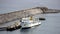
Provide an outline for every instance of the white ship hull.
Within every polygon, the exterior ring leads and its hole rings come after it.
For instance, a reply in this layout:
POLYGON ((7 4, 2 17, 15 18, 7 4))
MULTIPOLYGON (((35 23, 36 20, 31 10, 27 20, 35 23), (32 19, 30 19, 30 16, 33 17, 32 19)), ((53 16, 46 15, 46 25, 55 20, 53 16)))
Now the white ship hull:
POLYGON ((22 28, 28 28, 38 25, 42 24, 41 23, 40 21, 34 18, 28 19, 30 18, 22 18, 21 24, 22 28))
POLYGON ((40 22, 38 23, 33 23, 26 25, 22 25, 22 28, 30 28, 34 26, 40 25, 42 23, 40 22))

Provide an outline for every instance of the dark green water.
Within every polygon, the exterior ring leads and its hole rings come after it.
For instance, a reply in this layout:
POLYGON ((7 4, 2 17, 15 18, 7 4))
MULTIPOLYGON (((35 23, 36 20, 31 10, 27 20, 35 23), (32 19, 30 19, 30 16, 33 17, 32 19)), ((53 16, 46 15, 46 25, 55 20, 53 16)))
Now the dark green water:
MULTIPOLYGON (((0 34, 60 34, 60 13, 57 14, 44 14, 44 15, 46 19, 45 21, 42 21, 42 24, 36 27, 35 27, 28 29, 22 29, 24 30, 20 29, 13 31, 0 31, 0 34)), ((39 16, 39 15, 38 14, 38 16, 39 16)))

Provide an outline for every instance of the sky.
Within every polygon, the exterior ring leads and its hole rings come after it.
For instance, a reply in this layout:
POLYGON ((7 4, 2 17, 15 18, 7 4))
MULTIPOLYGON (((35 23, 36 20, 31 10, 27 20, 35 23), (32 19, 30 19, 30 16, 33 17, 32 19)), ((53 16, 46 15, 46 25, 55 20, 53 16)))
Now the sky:
POLYGON ((60 0, 0 0, 0 14, 2 14, 11 12, 19 10, 21 10, 34 7, 40 6, 44 6, 49 8, 52 9, 60 9, 60 0))

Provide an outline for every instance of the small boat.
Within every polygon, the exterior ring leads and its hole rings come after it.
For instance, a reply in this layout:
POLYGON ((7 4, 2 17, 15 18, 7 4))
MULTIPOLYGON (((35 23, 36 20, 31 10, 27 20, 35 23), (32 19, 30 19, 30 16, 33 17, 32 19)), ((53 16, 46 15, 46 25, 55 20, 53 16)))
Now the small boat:
POLYGON ((14 24, 6 27, 0 27, 0 31, 13 31, 21 28, 20 23, 15 22, 17 23, 14 24))
POLYGON ((31 17, 22 18, 20 21, 22 23, 20 24, 22 28, 30 28, 34 26, 42 24, 40 23, 42 22, 38 19, 36 19, 36 18, 31 16, 31 17))
POLYGON ((39 18, 39 20, 47 20, 44 18, 39 18))
POLYGON ((20 24, 16 22, 16 23, 10 26, 8 26, 6 30, 9 31, 14 31, 12 30, 20 29, 21 28, 20 24))

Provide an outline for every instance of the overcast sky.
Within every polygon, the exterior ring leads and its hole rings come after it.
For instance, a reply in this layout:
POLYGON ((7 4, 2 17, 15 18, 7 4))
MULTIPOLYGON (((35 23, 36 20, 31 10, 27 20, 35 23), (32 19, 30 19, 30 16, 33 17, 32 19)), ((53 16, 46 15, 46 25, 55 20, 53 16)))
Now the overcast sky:
POLYGON ((39 6, 45 6, 49 8, 56 9, 60 9, 60 0, 0 0, 0 14, 6 13, 18 10, 29 8, 39 6))

